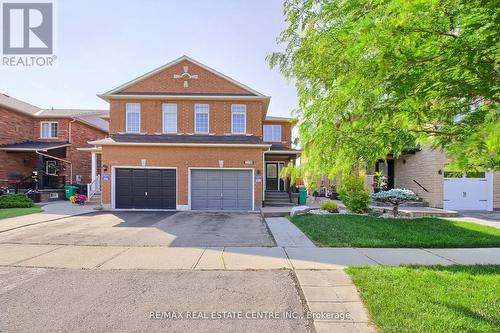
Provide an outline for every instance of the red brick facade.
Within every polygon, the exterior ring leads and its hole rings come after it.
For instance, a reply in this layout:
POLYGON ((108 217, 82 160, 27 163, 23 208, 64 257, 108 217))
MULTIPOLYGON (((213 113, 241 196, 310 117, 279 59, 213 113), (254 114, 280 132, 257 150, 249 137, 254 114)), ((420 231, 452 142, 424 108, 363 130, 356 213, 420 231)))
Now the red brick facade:
MULTIPOLYGON (((58 142, 70 142, 72 145, 66 148, 66 156, 62 158, 71 162, 73 170, 73 179, 69 179, 70 169, 68 165, 62 162, 57 162, 65 168, 58 174, 66 176, 66 182, 74 182, 77 175, 82 175, 82 183, 86 183, 90 181, 91 177, 90 172, 91 166, 90 153, 78 151, 77 148, 92 147, 87 143, 90 141, 105 138, 108 133, 79 121, 66 118, 38 118, 15 111, 4 108, 0 108, 0 144, 11 144, 29 141, 58 142), (42 121, 58 122, 58 137, 54 139, 41 139, 40 125, 42 121)), ((41 157, 34 152, 10 152, 0 151, 0 162, 2 166, 0 169, 0 183, 5 184, 7 180, 12 180, 14 175, 27 177, 31 174, 41 157)))
MULTIPOLYGON (((187 60, 183 60, 178 63, 166 68, 151 76, 140 79, 131 85, 120 90, 115 90, 106 97, 110 104, 110 135, 126 133, 126 103, 140 103, 140 131, 142 135, 162 133, 162 103, 177 104, 177 134, 182 135, 195 135, 195 104, 209 104, 209 134, 216 136, 232 135, 231 104, 246 104, 246 135, 263 137, 263 125, 267 112, 268 98, 242 86, 225 77, 187 60), (186 66, 190 75, 198 75, 197 79, 189 79, 186 87, 183 79, 175 76, 184 72, 186 66), (170 97, 157 96, 165 94, 170 97)), ((102 203, 112 207, 113 175, 113 167, 140 167, 177 168, 177 207, 184 210, 189 204, 189 168, 219 168, 222 160, 224 168, 251 169, 259 181, 254 181, 254 209, 261 208, 263 197, 264 153, 270 146, 257 145, 245 147, 224 146, 226 147, 180 146, 175 147, 148 145, 139 146, 129 145, 102 145, 102 161, 103 169, 101 174, 106 176, 102 184, 102 203)), ((282 128, 282 144, 291 147, 291 124, 284 122, 277 122, 282 128)))

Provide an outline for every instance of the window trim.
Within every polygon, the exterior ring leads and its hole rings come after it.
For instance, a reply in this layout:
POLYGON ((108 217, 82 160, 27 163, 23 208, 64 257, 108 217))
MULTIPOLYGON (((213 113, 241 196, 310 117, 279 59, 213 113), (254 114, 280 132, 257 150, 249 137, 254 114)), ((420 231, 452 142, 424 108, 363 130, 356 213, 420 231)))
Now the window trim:
POLYGON ((162 106, 162 133, 165 134, 177 134, 178 132, 178 115, 177 104, 175 103, 163 103, 162 106), (166 111, 168 111, 164 108, 167 106, 175 106, 175 131, 170 131, 172 132, 167 131, 165 127, 165 119, 166 111))
POLYGON ((138 134, 136 133, 141 133, 141 109, 142 111, 141 103, 126 103, 125 108, 125 118, 126 124, 125 131, 127 133, 133 133, 138 134), (128 114, 130 112, 138 112, 139 116, 139 127, 138 131, 129 131, 128 114), (137 105, 139 106, 139 110, 137 111, 133 110, 135 111, 128 110, 128 106, 131 105, 137 105))
MULTIPOLYGON (((194 106, 194 133, 197 134, 209 134, 210 132, 210 106, 209 104, 197 103, 194 106), (197 115, 198 112, 196 108, 198 107, 196 106, 207 106, 207 112, 206 110, 207 118, 207 130, 208 131, 204 132, 197 131, 196 125, 197 115)), ((203 111, 204 113, 206 112, 204 111, 203 111)))
POLYGON ((247 119, 246 114, 247 116, 247 111, 246 104, 231 104, 231 133, 237 135, 245 135, 247 132, 247 119), (234 129, 233 114, 235 113, 239 113, 244 115, 244 127, 242 132, 235 132, 234 129), (233 107, 242 107, 245 109, 243 110, 233 110, 233 107))
POLYGON ((282 125, 272 124, 264 124, 263 127, 263 141, 266 142, 282 142, 282 134, 283 128, 282 130, 282 125), (272 128, 278 127, 280 128, 279 133, 279 140, 273 140, 273 136, 274 132, 275 131, 271 130, 271 136, 270 140, 266 140, 265 135, 265 127, 268 126, 272 128))
POLYGON ((59 126, 57 121, 41 121, 40 124, 40 138, 43 139, 56 139, 58 138, 59 130, 59 126), (49 124, 50 126, 49 125, 50 136, 47 137, 43 136, 43 125, 45 124, 49 124), (57 132, 55 136, 51 136, 53 135, 52 130, 52 124, 56 124, 57 126, 57 132))

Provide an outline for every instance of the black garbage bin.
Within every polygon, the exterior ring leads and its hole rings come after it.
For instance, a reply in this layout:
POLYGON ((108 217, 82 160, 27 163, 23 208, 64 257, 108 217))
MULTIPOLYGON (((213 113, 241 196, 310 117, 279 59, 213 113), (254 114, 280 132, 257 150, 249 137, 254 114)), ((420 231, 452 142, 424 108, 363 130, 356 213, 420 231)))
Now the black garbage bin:
POLYGON ((88 196, 87 189, 87 185, 85 184, 71 184, 71 186, 74 186, 78 188, 77 191, 78 194, 82 194, 86 196, 88 196))

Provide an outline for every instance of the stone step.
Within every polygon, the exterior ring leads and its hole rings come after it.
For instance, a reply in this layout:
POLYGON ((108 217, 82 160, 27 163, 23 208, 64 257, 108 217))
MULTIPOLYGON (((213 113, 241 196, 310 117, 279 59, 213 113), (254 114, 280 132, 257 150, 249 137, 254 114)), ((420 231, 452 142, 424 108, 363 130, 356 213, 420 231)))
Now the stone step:
POLYGON ((268 200, 264 201, 264 207, 281 207, 290 206, 294 206, 298 205, 296 203, 292 203, 288 201, 289 202, 271 201, 266 201, 268 200))
POLYGON ((265 198, 264 202, 279 202, 283 203, 283 202, 287 203, 285 202, 290 202, 290 199, 288 198, 265 198))
POLYGON ((265 192, 265 195, 268 196, 274 196, 279 197, 284 196, 288 197, 289 195, 288 193, 284 192, 265 192))
POLYGON ((91 198, 87 203, 90 204, 101 204, 101 195, 99 194, 94 194, 91 198))
MULTIPOLYGON (((429 203, 424 201, 411 201, 400 205, 400 207, 429 207, 429 203)), ((387 203, 380 202, 376 201, 372 201, 371 205, 376 206, 383 207, 387 206, 387 203)))

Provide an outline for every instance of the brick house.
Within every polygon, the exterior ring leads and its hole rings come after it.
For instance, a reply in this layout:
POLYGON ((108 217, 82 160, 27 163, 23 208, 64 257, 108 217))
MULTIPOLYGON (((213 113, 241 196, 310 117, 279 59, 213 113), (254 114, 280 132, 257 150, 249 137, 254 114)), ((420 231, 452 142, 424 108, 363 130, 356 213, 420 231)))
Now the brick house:
POLYGON ((78 110, 56 109, 42 109, 4 94, 0 94, 0 162, 2 166, 0 170, 0 186, 25 190, 38 188, 42 194, 42 200, 62 198, 64 184, 75 183, 85 184, 91 182, 91 161, 88 153, 76 149, 82 147, 89 147, 88 141, 105 138, 108 134, 108 123, 100 117, 109 113, 105 110, 78 110), (33 177, 35 171, 37 176, 33 177))
POLYGON ((388 188, 405 188, 413 191, 432 207, 454 210, 489 210, 500 209, 500 172, 470 172, 465 174, 448 169, 446 154, 441 150, 422 147, 422 148, 406 152, 396 159, 389 156, 386 161, 379 161, 376 165, 376 171, 381 171, 388 179, 388 188))
POLYGON ((266 193, 288 191, 288 182, 279 177, 279 171, 282 166, 298 157, 300 151, 293 149, 291 137, 292 124, 290 119, 267 116, 270 98, 186 56, 182 57, 99 96, 110 103, 110 138, 90 142, 94 147, 91 154, 102 154, 102 202, 105 207, 116 209, 175 209, 254 210, 262 206, 266 193))

